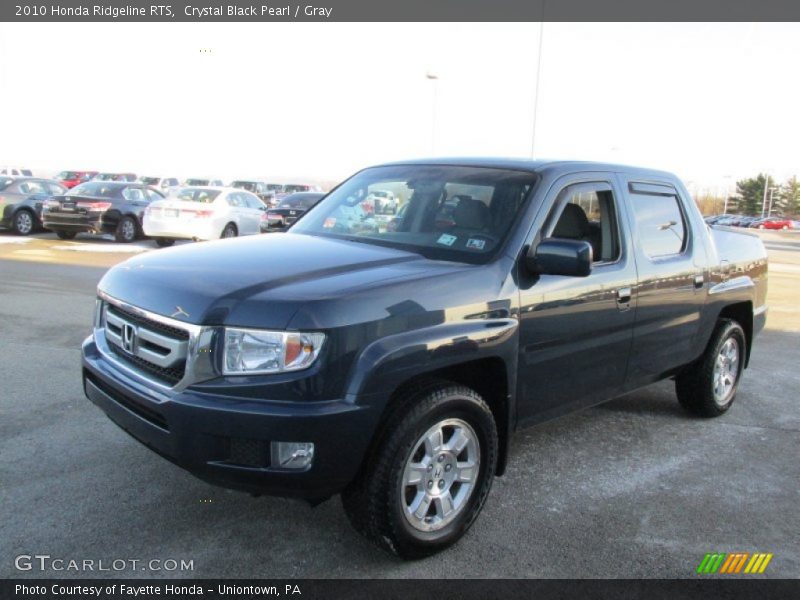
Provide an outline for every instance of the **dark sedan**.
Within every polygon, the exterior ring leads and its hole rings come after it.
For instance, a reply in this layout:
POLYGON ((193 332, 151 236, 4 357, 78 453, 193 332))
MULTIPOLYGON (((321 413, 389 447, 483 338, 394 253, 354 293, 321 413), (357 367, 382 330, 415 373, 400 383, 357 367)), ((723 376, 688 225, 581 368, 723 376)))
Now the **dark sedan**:
POLYGON ((131 242, 139 237, 143 237, 142 222, 144 211, 152 201, 165 198, 162 194, 146 185, 133 183, 91 181, 75 187, 62 196, 57 196, 45 203, 42 216, 44 226, 52 230, 62 239, 72 239, 80 232, 113 234, 117 242, 131 242))
POLYGON ((306 212, 318 203, 325 195, 324 193, 312 192, 298 192, 284 197, 276 208, 269 209, 261 218, 260 228, 262 233, 285 231, 290 226, 306 212))
POLYGON ((12 177, 0 176, 0 227, 13 230, 19 235, 28 235, 42 228, 41 216, 43 203, 49 198, 55 195, 64 194, 67 188, 56 181, 27 177, 12 177))

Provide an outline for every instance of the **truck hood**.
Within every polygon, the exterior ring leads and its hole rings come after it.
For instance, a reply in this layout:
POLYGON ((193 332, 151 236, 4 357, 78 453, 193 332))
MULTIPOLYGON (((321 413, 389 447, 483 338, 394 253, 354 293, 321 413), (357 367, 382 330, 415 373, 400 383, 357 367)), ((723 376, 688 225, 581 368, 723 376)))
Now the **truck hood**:
POLYGON ((319 326, 333 326, 316 320, 309 313, 309 307, 327 306, 329 315, 333 306, 349 305, 348 319, 367 318, 363 312, 359 315, 357 298, 385 294, 385 285, 402 285, 404 294, 419 297, 424 294, 424 287, 413 282, 429 278, 441 296, 445 275, 459 273, 463 276, 475 266, 426 259, 418 254, 356 242, 289 233, 183 245, 175 248, 150 252, 131 258, 108 271, 97 288, 114 298, 155 313, 196 324, 285 329, 300 310, 303 324, 310 318, 319 326))

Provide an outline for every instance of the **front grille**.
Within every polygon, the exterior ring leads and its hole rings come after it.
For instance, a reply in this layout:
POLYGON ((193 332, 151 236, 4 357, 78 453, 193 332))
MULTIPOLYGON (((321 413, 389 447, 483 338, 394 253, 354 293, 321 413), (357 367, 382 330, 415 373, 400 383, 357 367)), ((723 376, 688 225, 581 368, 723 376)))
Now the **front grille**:
POLYGON ((132 364, 151 375, 162 382, 173 386, 183 379, 185 372, 185 362, 178 367, 173 368, 167 367, 160 367, 138 357, 125 352, 114 344, 110 344, 109 347, 114 354, 119 358, 132 364))
POLYGON ((109 348, 119 359, 132 365, 160 382, 173 386, 183 379, 186 371, 186 362, 190 335, 187 330, 155 319, 146 317, 106 302, 103 323, 105 337, 109 348))
POLYGON ((162 323, 161 322, 146 318, 124 309, 118 306, 107 304, 107 311, 111 313, 119 316, 125 320, 132 322, 151 330, 161 333, 179 340, 189 340, 189 335, 188 331, 162 323))

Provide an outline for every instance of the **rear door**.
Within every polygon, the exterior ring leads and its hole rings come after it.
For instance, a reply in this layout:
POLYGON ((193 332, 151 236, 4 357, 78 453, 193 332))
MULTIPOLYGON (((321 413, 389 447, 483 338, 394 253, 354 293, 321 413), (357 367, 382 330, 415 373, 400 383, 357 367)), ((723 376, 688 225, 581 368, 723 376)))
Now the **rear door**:
POLYGON ((541 231, 529 242, 534 245, 543 238, 552 237, 587 241, 592 245, 594 261, 591 274, 586 277, 543 275, 534 278, 520 273, 520 342, 518 418, 522 421, 543 420, 574 409, 610 398, 617 394, 624 384, 631 346, 635 307, 632 289, 636 281, 635 264, 629 239, 623 226, 624 208, 619 201, 620 193, 613 173, 586 173, 562 177, 552 186, 544 202, 549 214, 541 231))
POLYGON ((638 272, 638 280, 635 291, 637 306, 632 355, 629 367, 629 387, 636 387, 660 379, 663 375, 693 359, 696 335, 700 327, 700 316, 706 293, 705 284, 707 275, 700 259, 703 255, 702 241, 694 235, 684 203, 690 200, 682 197, 671 181, 645 180, 620 173, 621 185, 625 191, 629 213, 628 225, 633 233, 635 258, 638 272))

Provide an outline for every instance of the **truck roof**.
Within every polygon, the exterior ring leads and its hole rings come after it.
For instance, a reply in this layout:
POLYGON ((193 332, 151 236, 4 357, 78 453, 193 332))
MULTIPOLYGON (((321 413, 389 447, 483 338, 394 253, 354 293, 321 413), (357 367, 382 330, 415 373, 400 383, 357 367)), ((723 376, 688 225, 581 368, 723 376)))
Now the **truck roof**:
POLYGON ((620 164, 573 160, 513 158, 493 157, 444 157, 440 158, 429 158, 413 160, 406 160, 386 163, 376 166, 423 165, 435 165, 481 167, 517 170, 535 172, 542 172, 549 169, 580 170, 589 170, 637 173, 643 176, 650 174, 654 175, 675 177, 672 173, 659 170, 620 164))

